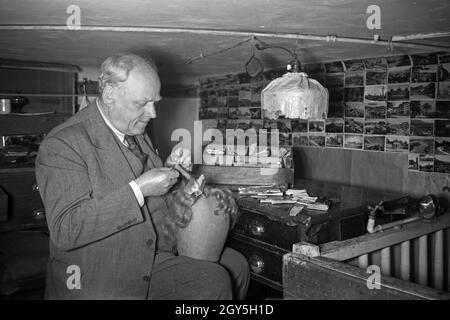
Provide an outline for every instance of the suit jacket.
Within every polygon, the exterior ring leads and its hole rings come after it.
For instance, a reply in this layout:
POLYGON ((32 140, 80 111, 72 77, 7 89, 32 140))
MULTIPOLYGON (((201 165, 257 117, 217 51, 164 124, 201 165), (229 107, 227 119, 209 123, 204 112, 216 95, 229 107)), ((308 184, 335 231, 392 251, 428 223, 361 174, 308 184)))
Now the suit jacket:
MULTIPOLYGON (((168 212, 165 197, 148 197, 145 204, 141 209, 129 183, 141 174, 143 169, 142 163, 122 144, 103 120, 96 103, 92 103, 61 125, 52 130, 41 144, 36 163, 36 176, 41 196, 44 203, 50 235, 50 255, 47 269, 46 298, 53 299, 145 299, 147 296, 157 240, 157 235, 152 219, 159 219, 168 212), (80 288, 73 288, 77 283, 77 267, 80 272, 80 288)), ((162 167, 162 162, 153 149, 149 138, 146 134, 137 137, 143 151, 149 154, 147 166, 152 167, 162 167)))

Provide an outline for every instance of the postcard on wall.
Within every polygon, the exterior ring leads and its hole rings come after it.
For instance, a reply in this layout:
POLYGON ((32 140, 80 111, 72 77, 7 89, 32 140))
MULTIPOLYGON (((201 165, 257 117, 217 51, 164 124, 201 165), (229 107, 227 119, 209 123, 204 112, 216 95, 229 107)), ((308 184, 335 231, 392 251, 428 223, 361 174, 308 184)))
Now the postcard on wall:
POLYGON ((354 87, 352 88, 345 88, 345 101, 348 102, 360 102, 364 101, 364 87, 354 87))
POLYGON ((409 91, 409 84, 400 84, 396 85, 388 85, 388 89, 387 98, 389 100, 396 100, 394 101, 401 100, 409 100, 410 96, 409 91))
POLYGON ((327 118, 343 118, 344 116, 344 103, 342 102, 331 102, 330 100, 329 107, 327 118))
POLYGON ((410 99, 413 100, 430 99, 434 99, 436 96, 436 87, 434 82, 429 82, 431 83, 411 83, 410 88, 410 99))
POLYGON ((310 134, 309 137, 309 146, 316 147, 325 147, 325 135, 318 135, 310 134))
POLYGON ((365 118, 368 119, 386 119, 387 103, 383 101, 384 102, 376 102, 366 103, 365 106, 365 118))
POLYGON ((427 154, 431 154, 430 155, 434 154, 434 139, 430 137, 431 138, 423 137, 410 137, 410 141, 409 150, 410 153, 427 154))
POLYGON ((366 69, 362 60, 346 60, 348 61, 343 61, 346 71, 363 71, 366 69))
POLYGON ((341 74, 327 74, 325 78, 325 83, 327 87, 343 87, 344 85, 344 75, 343 73, 341 74))
POLYGON ((428 53, 424 54, 421 54, 411 55, 412 61, 414 66, 419 65, 432 65, 437 64, 437 54, 435 53, 428 53))
POLYGON ((422 66, 414 66, 412 69, 412 75, 411 80, 413 83, 422 82, 436 82, 437 78, 437 65, 426 65, 422 66))
POLYGON ((367 71, 366 74, 365 86, 372 85, 382 85, 387 84, 387 71, 383 70, 383 71, 374 70, 372 71, 367 71))
POLYGON ((436 116, 436 102, 433 100, 424 100, 422 101, 411 101, 410 104, 410 114, 411 118, 435 118, 436 116))
POLYGON ((438 72, 438 80, 441 81, 450 81, 450 63, 444 63, 446 64, 439 65, 438 72))
POLYGON ((344 120, 342 119, 327 119, 326 122, 325 131, 328 133, 343 133, 344 129, 344 120))
POLYGON ((450 137, 450 120, 435 120, 434 124, 435 126, 434 131, 434 135, 437 137, 450 137))
POLYGON ((365 87, 365 91, 364 100, 367 102, 376 101, 374 102, 381 101, 385 101, 386 99, 386 95, 387 87, 384 85, 379 85, 375 86, 367 86, 365 87))
POLYGON ((364 150, 375 151, 384 151, 385 149, 385 136, 381 135, 379 136, 373 135, 365 135, 364 138, 364 150))
POLYGON ((389 69, 388 74, 388 82, 389 84, 402 83, 410 83, 411 81, 411 68, 409 67, 403 67, 401 68, 389 69))
POLYGON ((325 146, 327 147, 338 148, 342 148, 343 146, 343 134, 335 133, 327 133, 325 139, 325 146))
POLYGON ((293 134, 292 132, 293 145, 296 146, 308 146, 309 144, 309 142, 308 135, 303 133, 295 132, 293 134))
POLYGON ((361 133, 362 135, 364 128, 364 119, 362 118, 345 118, 345 123, 344 132, 347 133, 361 133))
POLYGON ((418 171, 419 169, 418 165, 419 161, 419 154, 408 153, 408 170, 414 171, 418 171))
POLYGON ((409 121, 406 119, 387 119, 387 134, 390 135, 401 135, 405 136, 409 135, 410 130, 409 121))
POLYGON ((408 101, 388 101, 387 104, 387 118, 409 118, 410 112, 410 102, 408 101))
POLYGON ((411 120, 410 127, 410 134, 414 136, 433 136, 434 122, 433 120, 419 120, 413 119, 415 120, 411 120))
POLYGON ((408 153, 409 149, 409 137, 403 136, 386 136, 386 151, 408 153))
POLYGON ((436 116, 437 118, 446 119, 444 118, 450 119, 450 100, 444 101, 446 100, 440 100, 442 101, 437 100, 439 101, 436 101, 436 116))
POLYGON ((359 87, 364 86, 364 77, 365 73, 363 72, 347 72, 345 75, 345 87, 359 87))
POLYGON ((291 126, 292 132, 307 132, 308 130, 308 120, 296 119, 291 119, 291 126))
POLYGON ((349 149, 362 149, 363 147, 363 135, 345 134, 344 137, 344 148, 349 149))
POLYGON ((344 68, 342 62, 340 61, 335 61, 337 62, 326 63, 324 64, 326 72, 327 73, 339 73, 344 72, 344 68))
POLYGON ((433 172, 434 170, 434 156, 432 155, 424 155, 420 154, 419 157, 419 164, 418 162, 419 167, 419 171, 429 172, 433 172))
POLYGON ((446 155, 435 155, 434 160, 434 172, 442 173, 446 173, 449 174, 450 172, 450 156, 446 155))
POLYGON ((328 89, 330 103, 335 102, 342 102, 344 99, 344 88, 338 87, 332 87, 328 89))
POLYGON ((365 59, 363 60, 365 65, 366 69, 386 69, 387 67, 387 63, 386 58, 382 57, 378 57, 380 58, 375 58, 365 59))
POLYGON ((364 132, 365 134, 378 135, 382 135, 387 133, 387 124, 386 120, 366 120, 364 124, 364 132))
POLYGON ((324 132, 325 126, 325 122, 322 120, 316 120, 318 121, 313 120, 309 120, 309 132, 324 132))
POLYGON ((438 95, 437 97, 441 99, 450 99, 450 81, 442 81, 444 82, 439 82, 438 91, 438 95))
POLYGON ((411 60, 409 56, 407 55, 400 55, 398 56, 394 56, 388 57, 386 58, 389 69, 390 68, 405 66, 411 66, 411 60))

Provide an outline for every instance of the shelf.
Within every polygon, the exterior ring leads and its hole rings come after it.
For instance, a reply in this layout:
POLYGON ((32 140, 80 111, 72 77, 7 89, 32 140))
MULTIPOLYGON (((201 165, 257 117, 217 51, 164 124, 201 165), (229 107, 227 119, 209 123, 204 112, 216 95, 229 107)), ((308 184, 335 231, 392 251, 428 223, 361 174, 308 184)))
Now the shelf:
POLYGON ((16 114, 12 114, 0 115, 0 135, 11 135, 34 134, 38 134, 47 133, 56 126, 60 124, 70 117, 72 114, 57 113, 45 114, 36 115, 16 114))

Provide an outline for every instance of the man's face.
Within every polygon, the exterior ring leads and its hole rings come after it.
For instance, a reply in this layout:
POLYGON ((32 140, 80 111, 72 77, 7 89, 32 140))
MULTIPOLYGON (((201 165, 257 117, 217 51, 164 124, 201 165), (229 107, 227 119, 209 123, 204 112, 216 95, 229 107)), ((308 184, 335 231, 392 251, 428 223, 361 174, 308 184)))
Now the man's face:
POLYGON ((160 88, 161 86, 158 74, 146 66, 133 68, 130 72, 128 79, 117 87, 113 89, 113 101, 109 106, 109 120, 118 130, 127 135, 136 135, 143 134, 148 123, 152 118, 156 118, 155 102, 160 100, 160 88))

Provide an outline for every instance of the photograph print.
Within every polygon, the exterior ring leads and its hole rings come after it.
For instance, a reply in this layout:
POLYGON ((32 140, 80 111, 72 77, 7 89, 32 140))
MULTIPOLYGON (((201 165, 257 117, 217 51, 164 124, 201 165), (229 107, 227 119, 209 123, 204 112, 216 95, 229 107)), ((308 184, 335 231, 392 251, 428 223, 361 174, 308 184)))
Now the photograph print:
POLYGON ((432 118, 436 117, 436 102, 433 100, 424 100, 422 101, 411 101, 410 104, 410 114, 411 118, 432 118))
POLYGON ((385 136, 382 135, 378 136, 365 135, 364 138, 364 150, 375 151, 384 151, 385 147, 385 136))
POLYGON ((435 90, 436 92, 436 87, 434 82, 429 82, 431 83, 411 83, 410 88, 410 99, 413 100, 430 99, 434 99, 436 95, 435 90))
POLYGON ((411 75, 411 69, 412 68, 408 67, 406 68, 402 68, 390 69, 388 73, 388 82, 389 84, 402 83, 410 83, 411 75))
POLYGON ((388 101, 387 104, 387 118, 408 118, 410 115, 410 102, 408 101, 388 101))
POLYGON ((410 127, 410 134, 413 136, 433 136, 433 132, 434 122, 433 120, 419 120, 413 119, 415 120, 411 120, 410 127))
POLYGON ((325 146, 327 147, 342 148, 343 146, 343 134, 331 133, 327 133, 326 136, 325 146))
POLYGON ((386 99, 386 90, 387 90, 386 86, 382 85, 378 85, 376 86, 366 86, 365 88, 365 92, 364 99, 366 102, 375 101, 375 102, 380 101, 385 101, 386 99))
POLYGON ((388 89, 387 98, 389 100, 409 100, 410 95, 409 92, 409 84, 400 84, 398 85, 388 85, 388 89))
POLYGON ((393 152, 397 152, 408 153, 409 149, 409 137, 401 136, 386 136, 386 151, 393 152))
POLYGON ((416 137, 410 137, 409 151, 410 153, 427 154, 434 154, 434 139, 432 138, 416 137))

